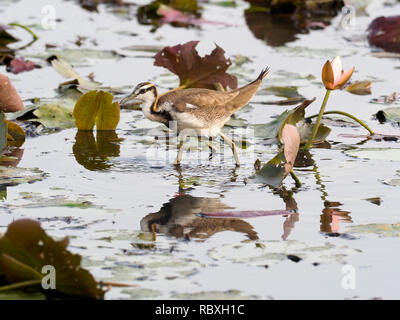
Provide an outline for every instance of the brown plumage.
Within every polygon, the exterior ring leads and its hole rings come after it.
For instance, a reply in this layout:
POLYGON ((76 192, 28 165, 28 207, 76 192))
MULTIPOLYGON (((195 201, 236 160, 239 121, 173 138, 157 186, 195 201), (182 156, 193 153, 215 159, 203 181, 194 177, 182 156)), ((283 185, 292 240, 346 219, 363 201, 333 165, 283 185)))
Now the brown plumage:
MULTIPOLYGON (((214 137, 219 134, 231 147, 238 167, 239 161, 236 149, 234 143, 227 137, 220 132, 225 123, 229 120, 231 115, 243 107, 250 101, 257 91, 262 81, 269 73, 269 68, 265 68, 254 81, 240 88, 230 91, 225 92, 199 88, 183 89, 174 89, 159 96, 156 86, 149 82, 144 82, 137 85, 132 94, 125 98, 120 103, 127 106, 131 104, 133 100, 139 100, 143 102, 142 107, 143 112, 146 117, 151 120, 163 123, 171 128, 171 121, 175 122, 174 128, 176 128, 178 134, 185 130, 184 136, 191 135, 188 130, 194 131, 199 135, 207 137, 214 137)), ((176 164, 179 164, 181 158, 183 141, 179 145, 179 150, 176 164)))
POLYGON ((262 71, 258 78, 252 82, 240 88, 230 91, 225 92, 207 89, 197 88, 178 90, 174 90, 161 95, 160 96, 156 108, 161 106, 166 103, 172 103, 172 108, 177 112, 187 112, 196 115, 200 118, 206 118, 211 121, 217 118, 229 116, 240 109, 248 103, 257 91, 262 81, 269 74, 269 69, 267 68, 262 71), (197 108, 187 108, 187 103, 199 107, 197 108))

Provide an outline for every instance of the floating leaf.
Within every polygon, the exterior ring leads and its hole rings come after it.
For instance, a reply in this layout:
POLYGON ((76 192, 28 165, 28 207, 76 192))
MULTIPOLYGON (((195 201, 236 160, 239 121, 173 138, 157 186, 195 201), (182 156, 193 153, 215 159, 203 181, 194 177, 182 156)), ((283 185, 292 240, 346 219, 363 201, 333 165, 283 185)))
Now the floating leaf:
POLYGON ((383 123, 386 122, 390 122, 400 124, 400 107, 391 107, 378 111, 375 115, 379 122, 383 123))
POLYGON ((1 152, 6 148, 7 144, 7 125, 5 121, 5 116, 3 112, 0 112, 0 152, 1 152))
POLYGON ((287 110, 285 111, 275 119, 268 123, 255 125, 255 135, 259 137, 263 137, 265 139, 271 139, 278 138, 281 142, 282 130, 286 124, 290 124, 295 125, 302 120, 304 120, 305 112, 305 108, 312 103, 315 99, 310 100, 304 100, 300 105, 296 107, 292 110, 287 110))
POLYGON ((360 81, 351 83, 351 84, 346 87, 346 91, 347 91, 353 94, 360 95, 367 95, 371 94, 371 87, 372 81, 366 80, 364 81, 360 81))
MULTIPOLYGON (((72 67, 69 63, 64 60, 60 59, 53 59, 52 58, 51 63, 53 67, 59 74, 68 79, 73 79, 72 81, 69 81, 69 83, 73 83, 74 79, 76 82, 76 85, 85 90, 91 90, 96 89, 100 87, 100 83, 99 83, 92 81, 87 80, 81 77, 72 67)), ((63 83, 59 85, 62 87, 66 83, 63 83)))
POLYGON ((98 130, 114 130, 118 124, 120 116, 120 111, 118 102, 112 103, 113 95, 106 92, 93 90, 83 95, 76 103, 73 113, 75 119, 76 127, 80 130, 93 130, 95 123, 98 130))
MULTIPOLYGON (((311 136, 312 135, 313 125, 304 121, 301 121, 297 127, 298 127, 299 132, 301 139, 301 144, 303 144, 307 142, 311 136)), ((331 129, 323 124, 320 124, 316 135, 313 141, 313 144, 316 144, 324 142, 329 135, 331 131, 331 129)))
POLYGON ((43 180, 46 176, 46 174, 37 168, 29 169, 17 167, 5 166, 0 166, 0 186, 12 186, 24 183, 31 183, 43 180))
POLYGON ((367 159, 379 160, 388 161, 400 161, 400 149, 396 148, 358 148, 360 149, 350 150, 344 151, 347 155, 358 158, 367 159))
POLYGON ((400 52, 400 16, 393 16, 389 17, 378 17, 372 21, 368 28, 369 33, 368 36, 368 40, 370 45, 378 47, 390 52, 400 52))
POLYGON ((35 67, 35 63, 31 61, 27 60, 25 60, 22 58, 13 58, 7 67, 7 71, 11 72, 15 74, 21 73, 21 72, 33 70, 35 67))
POLYGON ((397 224, 372 224, 353 226, 347 228, 347 231, 351 233, 373 234, 377 235, 380 237, 400 237, 400 223, 395 223, 397 224))
POLYGON ((99 299, 104 298, 104 293, 98 286, 95 280, 89 272, 80 266, 81 258, 79 255, 70 253, 66 248, 69 242, 68 238, 58 241, 56 241, 49 237, 36 221, 29 219, 21 219, 14 222, 9 225, 7 231, 0 239, 0 264, 1 270, 8 282, 15 283, 32 280, 41 280, 47 273, 42 273, 43 266, 49 265, 54 267, 56 272, 56 290, 64 294, 99 299))
POLYGON ((15 111, 23 110, 24 108, 22 101, 8 77, 4 75, 0 74, 0 111, 9 112, 17 112, 15 111))
POLYGON ((278 135, 278 139, 282 142, 282 131, 286 124, 290 124, 296 126, 300 121, 304 120, 305 112, 305 108, 307 108, 311 103, 315 101, 316 98, 314 98, 310 100, 305 100, 298 106, 291 111, 284 120, 281 125, 279 129, 278 135))
POLYGON ((218 46, 208 55, 204 57, 200 57, 196 49, 198 41, 191 41, 181 45, 181 44, 171 47, 166 47, 161 51, 156 54, 154 65, 161 66, 166 68, 179 77, 180 81, 180 86, 184 88, 202 88, 215 89, 215 84, 220 83, 226 89, 228 86, 234 90, 237 86, 237 78, 225 72, 231 64, 230 59, 226 59, 224 53, 226 52, 218 46))
POLYGON ((282 182, 286 176, 286 170, 284 165, 285 161, 284 154, 285 153, 281 152, 265 164, 256 174, 253 178, 255 178, 257 182, 264 183, 269 185, 275 188, 279 188, 282 184, 282 182))
POLYGON ((66 106, 55 104, 44 104, 32 112, 38 118, 33 121, 39 122, 47 128, 53 129, 54 128, 70 128, 74 126, 74 119, 72 115, 72 110, 66 106))
POLYGON ((327 242, 324 243, 310 244, 294 240, 278 241, 263 241, 261 240, 256 242, 252 241, 222 245, 208 251, 208 255, 213 259, 219 261, 241 263, 252 266, 257 266, 274 265, 285 261, 292 260, 293 256, 300 258, 302 263, 310 264, 315 263, 343 263, 346 257, 350 255, 358 254, 360 250, 350 248, 344 245, 334 245, 327 242))
POLYGON ((16 147, 19 147, 24 143, 25 139, 25 133, 23 129, 17 124, 13 122, 6 120, 4 120, 6 124, 7 128, 8 138, 8 145, 16 147))

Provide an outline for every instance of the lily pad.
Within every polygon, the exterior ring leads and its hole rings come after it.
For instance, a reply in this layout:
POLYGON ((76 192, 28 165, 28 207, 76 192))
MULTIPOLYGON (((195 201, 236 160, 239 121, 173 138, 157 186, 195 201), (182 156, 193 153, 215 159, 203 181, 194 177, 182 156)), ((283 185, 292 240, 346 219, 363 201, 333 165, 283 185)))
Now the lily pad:
POLYGON ((236 263, 243 263, 252 266, 261 266, 278 264, 288 260, 288 255, 294 255, 300 258, 302 263, 345 263, 345 257, 360 253, 360 250, 350 248, 346 246, 336 246, 330 243, 310 244, 294 240, 287 241, 246 241, 239 244, 228 244, 209 250, 208 255, 213 259, 219 261, 228 261, 236 263))
POLYGON ((74 119, 72 113, 72 109, 68 106, 64 105, 52 104, 44 104, 32 112, 38 118, 33 121, 39 122, 47 128, 51 129, 58 128, 64 128, 62 129, 74 127, 74 119))
POLYGON ((96 124, 97 130, 113 130, 117 127, 120 117, 120 110, 118 101, 113 103, 113 95, 106 92, 93 90, 83 95, 77 102, 74 108, 73 115, 75 119, 76 127, 80 130, 93 130, 94 125, 96 124))
POLYGON ((384 123, 384 122, 388 122, 400 124, 400 107, 391 107, 378 111, 375 115, 379 122, 384 123))
POLYGON ((104 298, 104 291, 98 288, 98 285, 90 273, 80 266, 81 257, 79 255, 70 253, 66 248, 69 242, 68 237, 57 242, 47 235, 38 222, 28 219, 22 219, 14 222, 9 225, 6 233, 0 239, 0 267, 8 282, 15 283, 33 280, 38 280, 39 285, 45 274, 42 273, 42 267, 48 265, 53 266, 56 271, 56 290, 65 294, 100 299, 104 298))
POLYGON ((37 168, 33 168, 29 169, 16 167, 8 167, 0 166, 0 185, 7 186, 12 186, 24 183, 30 183, 43 180, 47 175, 42 171, 37 168))
POLYGON ((47 50, 47 52, 58 57, 59 58, 66 61, 71 64, 78 65, 82 65, 94 60, 120 60, 121 57, 116 51, 108 50, 80 49, 71 49, 65 48, 67 49, 59 50, 53 49, 47 50))
POLYGON ((359 148, 361 149, 348 150, 344 151, 344 153, 350 156, 358 158, 374 160, 393 161, 400 161, 400 149, 394 148, 359 148))
POLYGON ((349 227, 347 228, 347 232, 351 233, 372 234, 378 235, 380 237, 400 237, 400 223, 396 223, 398 224, 373 224, 361 225, 349 227))

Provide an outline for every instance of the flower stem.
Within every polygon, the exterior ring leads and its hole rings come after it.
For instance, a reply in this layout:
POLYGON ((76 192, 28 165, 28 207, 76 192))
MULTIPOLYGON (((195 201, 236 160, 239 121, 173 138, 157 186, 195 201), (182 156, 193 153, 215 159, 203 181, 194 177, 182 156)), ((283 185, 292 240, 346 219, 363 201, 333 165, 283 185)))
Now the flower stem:
POLYGON ((41 282, 41 280, 28 280, 30 281, 26 281, 14 283, 9 285, 3 286, 0 287, 0 292, 2 292, 17 289, 30 286, 39 285, 41 282))
POLYGON ((324 99, 319 112, 318 117, 315 124, 313 128, 312 134, 310 138, 304 147, 306 150, 310 148, 317 133, 321 120, 325 110, 326 106, 331 90, 329 89, 327 89, 324 99))
POLYGON ((293 171, 292 169, 290 172, 290 174, 291 176, 295 182, 296 187, 299 187, 297 188, 301 187, 302 184, 301 183, 299 179, 293 171))
POLYGON ((33 39, 36 40, 38 39, 38 36, 28 27, 24 25, 17 23, 11 23, 8 25, 13 26, 19 27, 25 30, 32 35, 33 39))
MULTIPOLYGON (((350 118, 358 123, 366 129, 372 135, 374 135, 374 132, 363 122, 354 116, 348 113, 341 111, 335 110, 330 111, 324 112, 324 115, 329 114, 339 114, 347 117, 350 118)), ((314 116, 306 117, 309 119, 316 117, 318 115, 312 115, 314 116)))

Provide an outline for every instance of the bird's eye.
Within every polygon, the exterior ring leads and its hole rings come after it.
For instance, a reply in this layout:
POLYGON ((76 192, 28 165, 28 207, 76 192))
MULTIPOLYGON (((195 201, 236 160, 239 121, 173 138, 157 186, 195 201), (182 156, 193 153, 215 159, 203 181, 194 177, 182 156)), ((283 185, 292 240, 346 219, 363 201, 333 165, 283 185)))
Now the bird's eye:
POLYGON ((143 94, 147 91, 145 89, 141 89, 139 92, 139 94, 143 94))

